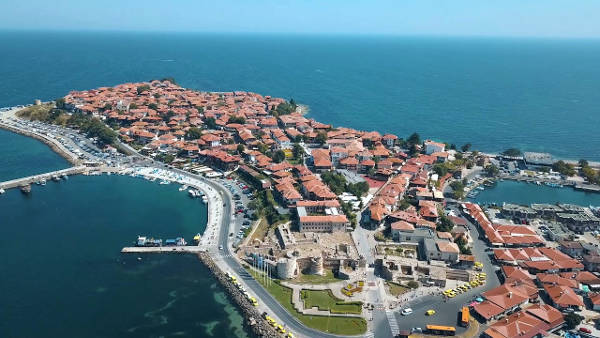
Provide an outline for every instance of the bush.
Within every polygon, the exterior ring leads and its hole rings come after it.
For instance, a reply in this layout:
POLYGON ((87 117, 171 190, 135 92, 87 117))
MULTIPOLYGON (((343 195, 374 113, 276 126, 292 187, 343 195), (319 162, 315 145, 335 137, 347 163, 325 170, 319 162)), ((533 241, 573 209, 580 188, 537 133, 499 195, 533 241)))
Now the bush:
POLYGON ((419 287, 419 283, 415 281, 410 281, 407 283, 407 287, 412 288, 410 289, 415 289, 419 287))

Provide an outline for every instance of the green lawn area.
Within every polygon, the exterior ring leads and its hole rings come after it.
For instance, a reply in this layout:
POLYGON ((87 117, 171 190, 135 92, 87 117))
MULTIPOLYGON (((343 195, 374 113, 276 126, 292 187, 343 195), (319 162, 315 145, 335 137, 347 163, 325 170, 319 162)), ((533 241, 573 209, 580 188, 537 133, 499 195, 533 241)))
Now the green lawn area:
POLYGON ((335 277, 332 270, 325 269, 323 276, 319 275, 315 275, 307 274, 300 273, 299 276, 290 281, 291 283, 300 284, 304 283, 311 284, 323 284, 335 282, 340 282, 338 281, 342 280, 335 277))
POLYGON ((389 287, 390 292, 393 296, 397 296, 409 291, 409 289, 396 283, 392 282, 387 282, 387 284, 389 287))
POLYGON ((330 316, 310 316, 299 313, 293 306, 292 301, 292 289, 281 285, 278 280, 274 280, 270 283, 264 283, 262 278, 260 278, 260 273, 248 268, 249 273, 254 276, 257 281, 287 310, 304 324, 309 327, 320 331, 340 335, 357 335, 365 333, 367 328, 367 321, 363 318, 353 318, 330 316))
POLYGON ((335 297, 330 290, 301 290, 301 296, 304 301, 305 308, 317 307, 321 310, 325 311, 329 310, 331 313, 342 314, 360 314, 362 311, 362 302, 345 302, 342 300, 335 297))
POLYGON ((265 218, 261 218, 261 219, 255 230, 249 243, 251 243, 255 239, 263 240, 269 228, 267 219, 265 218))

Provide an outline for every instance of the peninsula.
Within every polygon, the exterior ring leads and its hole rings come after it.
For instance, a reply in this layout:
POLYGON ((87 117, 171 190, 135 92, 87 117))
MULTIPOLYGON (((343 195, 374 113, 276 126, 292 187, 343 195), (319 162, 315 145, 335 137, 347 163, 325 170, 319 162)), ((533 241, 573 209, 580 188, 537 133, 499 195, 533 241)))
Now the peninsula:
MULTIPOLYGON (((247 92, 204 92, 182 88, 172 78, 71 92, 55 101, 0 113, 0 127, 42 139, 85 172, 116 172, 179 183, 208 195, 209 223, 197 245, 171 250, 160 248, 127 249, 123 252, 190 252, 198 254, 241 308, 255 333, 262 336, 405 336, 416 334, 502 337, 535 335, 580 327, 581 320, 593 318, 600 300, 600 253, 598 247, 599 208, 565 204, 520 206, 511 204, 483 206, 463 200, 502 180, 519 180, 558 188, 567 186, 597 192, 600 175, 596 167, 584 160, 574 163, 547 160, 547 156, 512 149, 500 154, 489 154, 428 139, 423 141, 416 132, 405 139, 396 135, 332 126, 307 117, 295 101, 247 92)), ((0 190, 18 186, 16 182, 0 182, 0 190)), ((40 177, 28 177, 25 182, 30 185, 40 177)))

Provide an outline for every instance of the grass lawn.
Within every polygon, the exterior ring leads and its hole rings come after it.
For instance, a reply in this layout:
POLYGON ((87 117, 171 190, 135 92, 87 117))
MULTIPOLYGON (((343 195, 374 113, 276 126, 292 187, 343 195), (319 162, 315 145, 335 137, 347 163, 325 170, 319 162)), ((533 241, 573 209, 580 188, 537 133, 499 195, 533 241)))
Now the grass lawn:
POLYGON ((340 282, 338 281, 342 280, 335 277, 332 270, 325 269, 323 276, 319 275, 315 275, 307 274, 300 273, 299 276, 289 281, 292 283, 299 284, 303 283, 312 284, 323 284, 335 282, 340 282))
POLYGON ((254 232, 253 233, 249 243, 251 243, 256 239, 263 240, 269 228, 267 219, 262 217, 254 232))
POLYGON ((367 321, 363 318, 353 318, 330 316, 310 316, 300 313, 293 307, 292 300, 292 289, 284 286, 280 285, 278 281, 274 280, 270 283, 264 283, 259 273, 251 269, 247 269, 250 273, 281 305, 300 321, 308 327, 324 332, 340 335, 356 335, 363 334, 367 329, 367 321))
POLYGON ((389 287, 390 293, 394 296, 402 295, 408 291, 410 289, 393 282, 387 282, 387 284, 389 287))
POLYGON ((302 299, 304 300, 305 308, 317 307, 321 310, 325 311, 329 310, 333 313, 341 314, 339 313, 360 314, 362 310, 362 302, 345 302, 342 300, 335 297, 330 290, 302 290, 301 293, 302 299))

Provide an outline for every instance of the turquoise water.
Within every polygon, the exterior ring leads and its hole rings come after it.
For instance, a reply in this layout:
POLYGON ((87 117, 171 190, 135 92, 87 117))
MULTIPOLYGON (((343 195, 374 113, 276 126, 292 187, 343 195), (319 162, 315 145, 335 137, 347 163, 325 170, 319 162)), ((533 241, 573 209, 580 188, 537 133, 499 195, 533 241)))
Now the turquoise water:
POLYGON ((199 337, 234 337, 245 336, 240 315, 227 299, 206 268, 192 255, 122 255, 120 250, 134 241, 137 235, 153 235, 164 239, 182 235, 191 242, 193 235, 204 230, 206 222, 206 206, 196 199, 191 199, 175 185, 162 185, 128 177, 114 176, 73 176, 68 181, 50 182, 45 186, 34 185, 32 194, 28 197, 13 189, 0 197, 0 288, 3 292, 0 310, 0 337, 199 337))
POLYGON ((50 150, 48 146, 41 142, 32 138, 24 136, 0 129, 0 181, 4 181, 12 179, 66 168, 71 166, 66 160, 50 150))
POLYGON ((120 33, 30 33, 1 32, 0 45, 8 47, 0 55, 0 106, 32 102, 35 98, 52 99, 65 95, 68 91, 171 76, 187 88, 222 91, 247 90, 288 98, 311 106, 310 116, 327 123, 394 133, 404 137, 416 130, 423 136, 458 144, 470 142, 481 151, 500 151, 512 146, 531 151, 548 151, 561 158, 600 160, 600 134, 597 129, 600 124, 598 80, 600 76, 600 40, 561 40, 539 39, 313 36, 120 33))
POLYGON ((487 188, 479 193, 476 197, 470 200, 481 203, 496 203, 500 205, 504 202, 528 205, 532 203, 569 203, 584 206, 600 206, 600 193, 588 193, 575 190, 569 187, 561 188, 555 188, 542 185, 512 181, 499 182, 492 188, 487 188))

